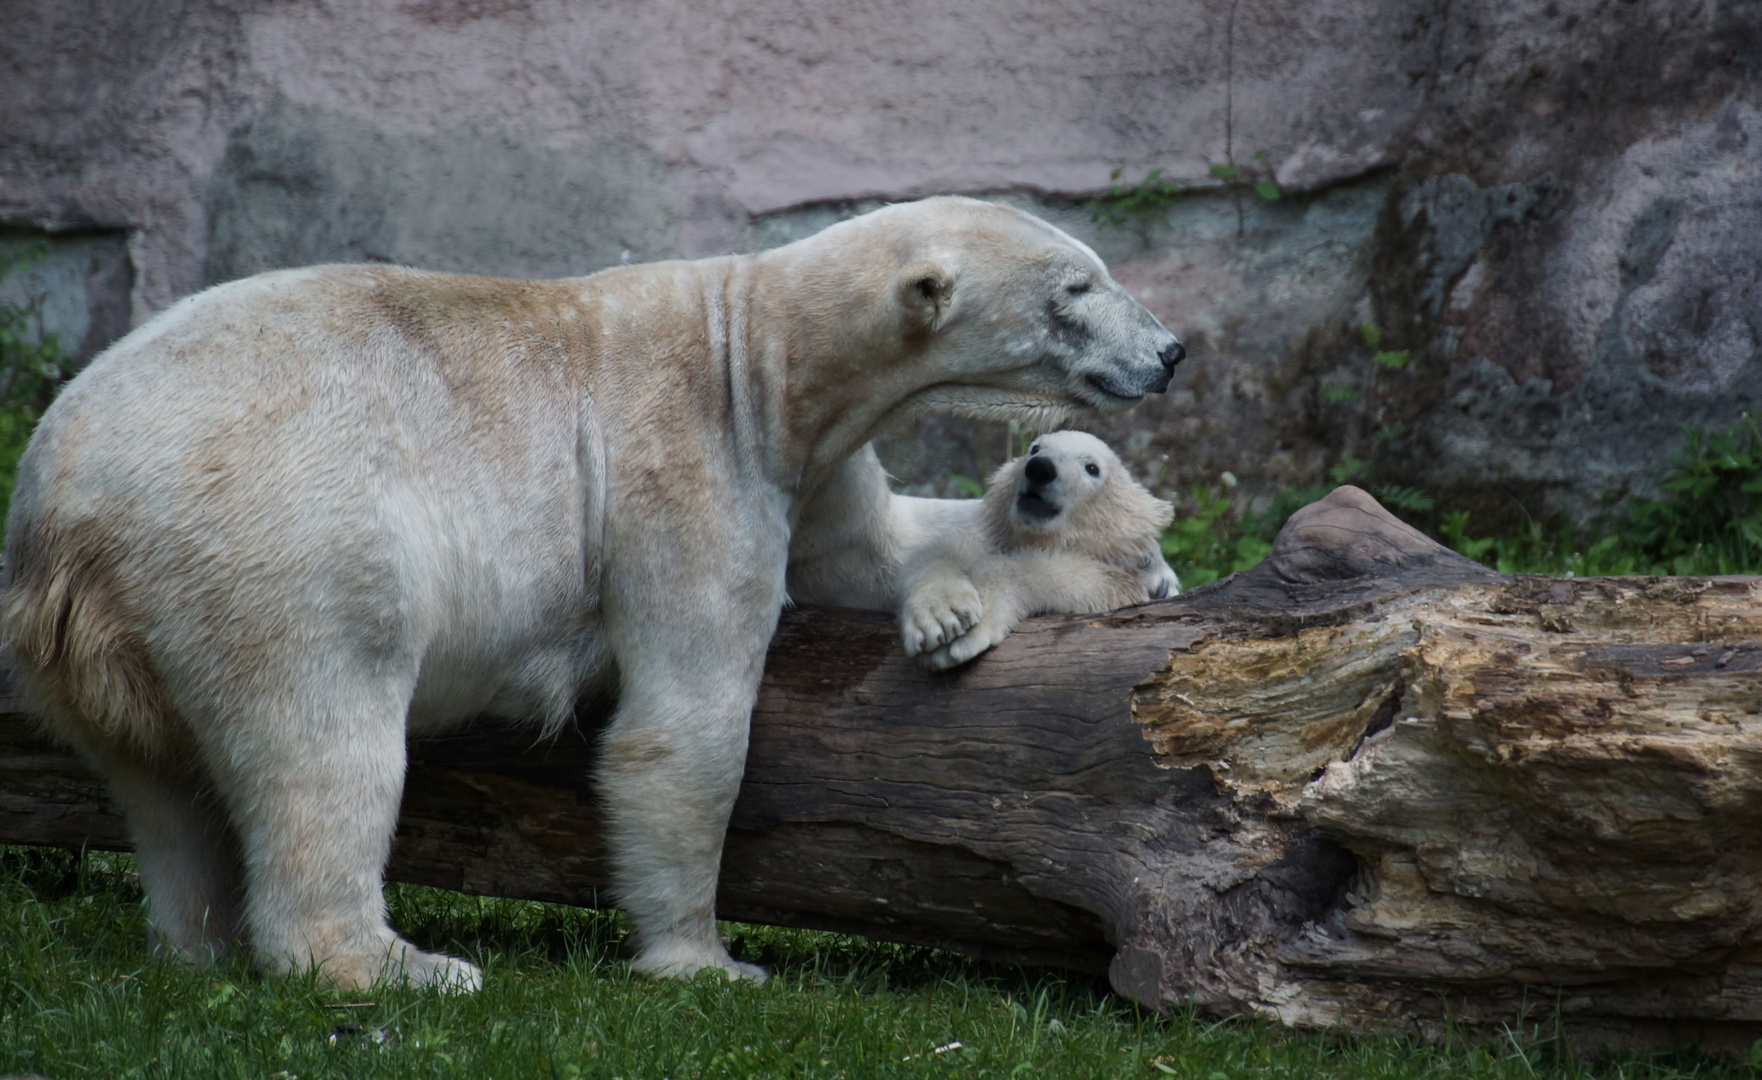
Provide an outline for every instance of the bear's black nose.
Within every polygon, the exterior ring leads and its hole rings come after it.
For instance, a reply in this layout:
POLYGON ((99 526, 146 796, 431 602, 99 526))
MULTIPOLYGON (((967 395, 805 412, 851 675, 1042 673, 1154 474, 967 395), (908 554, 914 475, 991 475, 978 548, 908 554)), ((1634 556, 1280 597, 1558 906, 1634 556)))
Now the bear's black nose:
POLYGON ((1057 471, 1055 465, 1047 458, 1037 456, 1030 458, 1025 467, 1025 474, 1032 485, 1042 486, 1057 479, 1057 471))
POLYGON ((1166 369, 1172 369, 1185 358, 1185 350, 1183 345, 1177 341, 1161 351, 1158 355, 1161 362, 1166 369))

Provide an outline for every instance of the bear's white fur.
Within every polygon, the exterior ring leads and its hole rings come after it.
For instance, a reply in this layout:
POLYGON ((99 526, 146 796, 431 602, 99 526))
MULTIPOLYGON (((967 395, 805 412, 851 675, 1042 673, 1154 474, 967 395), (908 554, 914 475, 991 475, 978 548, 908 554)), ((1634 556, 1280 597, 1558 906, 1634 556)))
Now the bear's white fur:
POLYGON ((1179 593, 1179 581, 1162 556, 1158 538, 1171 519, 1173 508, 1137 483, 1107 444, 1084 432, 1059 431, 1037 437, 1026 454, 1001 466, 992 477, 972 529, 946 530, 914 551, 901 570, 899 617, 904 649, 932 669, 946 669, 968 661, 1002 640, 1019 621, 1035 614, 1103 612, 1179 593))
POLYGON ((15 577, 2 622, 20 679, 54 729, 104 771, 129 817, 158 947, 202 962, 244 936, 273 971, 317 966, 346 988, 389 976, 469 990, 482 978, 470 963, 417 950, 386 926, 381 884, 405 775, 405 739, 487 714, 561 726, 585 695, 616 694, 599 767, 616 895, 633 919, 638 971, 684 976, 707 967, 762 978, 724 951, 712 911, 724 829, 742 772, 751 710, 790 574, 799 599, 892 608, 894 577, 909 550, 959 518, 927 500, 894 500, 867 443, 882 426, 917 413, 948 410, 1046 425, 1075 408, 1122 408, 1166 387, 1180 349, 1173 336, 1116 284, 1090 249, 1025 213, 971 199, 941 198, 888 207, 763 254, 617 268, 579 280, 507 281, 366 265, 265 273, 185 299, 119 342, 71 382, 43 419, 21 463, 7 531, 15 577))

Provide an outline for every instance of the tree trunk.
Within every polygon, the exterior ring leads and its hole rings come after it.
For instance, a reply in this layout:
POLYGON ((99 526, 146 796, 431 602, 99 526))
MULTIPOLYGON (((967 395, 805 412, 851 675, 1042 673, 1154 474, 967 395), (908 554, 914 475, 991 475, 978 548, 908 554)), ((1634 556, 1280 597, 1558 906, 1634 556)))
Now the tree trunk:
MULTIPOLYGON (((745 780, 726 847, 720 903, 724 917, 830 929, 1108 975, 1118 992, 1157 1009, 1189 1002, 1215 1013, 1265 1013, 1302 1026, 1435 1033, 1541 1020, 1584 1043, 1631 1044, 1670 1039, 1747 1046, 1762 1024, 1762 579, 1561 579, 1501 576, 1432 543, 1351 487, 1294 515, 1260 567, 1169 601, 1103 616, 1034 618, 977 662, 950 674, 925 674, 901 653, 887 615, 825 608, 785 612, 758 701, 745 780)), ((591 719, 580 730, 539 746, 530 730, 477 729, 415 743, 390 877, 470 892, 589 904, 606 878, 591 780, 591 719)), ((125 847, 127 838, 98 781, 14 714, 0 721, 0 841, 125 847)))

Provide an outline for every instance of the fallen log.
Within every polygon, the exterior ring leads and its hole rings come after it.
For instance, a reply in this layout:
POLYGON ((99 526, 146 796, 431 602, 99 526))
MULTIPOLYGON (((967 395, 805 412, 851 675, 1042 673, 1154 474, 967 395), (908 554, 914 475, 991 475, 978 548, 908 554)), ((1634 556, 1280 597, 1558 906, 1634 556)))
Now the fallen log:
MULTIPOLYGON (((825 608, 785 612, 755 714, 746 776, 726 848, 719 910, 727 918, 837 930, 1106 975, 1120 993, 1157 1009, 1190 1002, 1214 1014, 1263 1013, 1297 1025, 1355 1030, 1468 1031, 1542 1017, 1581 1044, 1628 1045, 1670 1040, 1747 1047, 1762 1027, 1762 579, 1562 579, 1502 576, 1436 545, 1351 487, 1295 514, 1259 567, 1169 601, 1103 616, 1032 619, 981 660, 951 674, 926 674, 903 656, 886 615, 825 608)), ((414 743, 391 878, 470 892, 592 905, 606 877, 591 778, 593 717, 546 745, 529 732, 480 728, 414 743)), ((0 700, 0 842, 126 848, 126 833, 97 780, 0 700)))

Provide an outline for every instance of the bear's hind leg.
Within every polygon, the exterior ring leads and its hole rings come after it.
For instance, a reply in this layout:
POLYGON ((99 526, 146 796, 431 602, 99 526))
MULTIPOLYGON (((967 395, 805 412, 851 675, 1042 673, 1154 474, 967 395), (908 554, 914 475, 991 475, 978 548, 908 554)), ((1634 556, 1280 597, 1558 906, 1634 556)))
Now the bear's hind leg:
POLYGON ((361 989, 382 978, 466 993, 481 987, 481 970, 464 960, 422 951, 392 932, 385 919, 383 874, 397 820, 406 764, 405 727, 408 693, 384 685, 352 687, 338 679, 322 691, 283 695, 226 726, 223 751, 207 755, 236 824, 245 870, 245 916, 258 962, 273 971, 290 972, 316 967, 342 989, 361 989))
POLYGON ((217 961, 236 944, 241 930, 242 875, 236 843, 227 825, 225 811, 199 776, 167 769, 126 754, 112 752, 100 756, 101 766, 126 814, 148 903, 150 943, 155 951, 168 953, 185 962, 200 965, 217 961))

